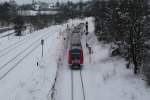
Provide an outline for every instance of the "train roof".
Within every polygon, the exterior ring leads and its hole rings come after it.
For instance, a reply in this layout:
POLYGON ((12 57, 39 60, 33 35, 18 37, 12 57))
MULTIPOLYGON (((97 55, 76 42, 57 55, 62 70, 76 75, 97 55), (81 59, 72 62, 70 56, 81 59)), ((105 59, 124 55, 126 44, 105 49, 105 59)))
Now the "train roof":
POLYGON ((71 39, 71 43, 74 44, 79 43, 81 39, 81 35, 77 33, 78 34, 72 34, 71 39))
POLYGON ((80 32, 83 27, 83 24, 82 23, 77 26, 75 27, 74 28, 71 35, 71 44, 70 42, 71 49, 81 49, 82 48, 81 43, 81 32, 80 32))
POLYGON ((80 33, 80 29, 75 29, 71 32, 74 33, 80 33))

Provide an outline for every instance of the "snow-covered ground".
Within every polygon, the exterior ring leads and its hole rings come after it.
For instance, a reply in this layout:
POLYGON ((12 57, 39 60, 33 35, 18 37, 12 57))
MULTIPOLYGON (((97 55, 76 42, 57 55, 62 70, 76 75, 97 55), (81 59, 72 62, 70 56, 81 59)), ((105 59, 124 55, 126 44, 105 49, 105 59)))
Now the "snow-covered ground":
POLYGON ((150 88, 146 86, 143 80, 138 76, 134 75, 132 69, 127 70, 125 66, 126 62, 121 58, 110 58, 108 54, 109 54, 109 45, 105 45, 98 43, 97 44, 99 45, 94 44, 93 46, 92 44, 93 53, 91 56, 89 55, 87 50, 85 50, 85 57, 86 55, 85 63, 86 61, 85 66, 83 72, 84 81, 86 92, 86 100, 97 100, 97 98, 104 100, 149 100, 150 96, 150 88))
MULTIPOLYGON (((87 18, 82 21, 78 19, 73 20, 69 20, 66 24, 52 26, 25 36, 19 37, 11 36, 8 41, 7 37, 0 39, 0 77, 4 75, 4 73, 8 71, 13 65, 18 65, 0 80, 0 100, 51 100, 52 94, 54 92, 54 96, 55 100, 71 100, 71 71, 68 66, 67 61, 67 39, 64 40, 64 37, 67 38, 68 31, 66 30, 67 24, 71 27, 73 23, 75 26, 81 22, 89 21, 89 28, 88 43, 92 48, 93 54, 89 55, 88 50, 85 46, 86 39, 85 34, 82 38, 82 44, 84 52, 84 58, 85 62, 82 70, 83 80, 85 92, 85 100, 149 100, 150 96, 150 89, 140 77, 140 76, 133 74, 132 69, 126 69, 125 65, 126 63, 124 59, 118 57, 114 58, 109 57, 109 51, 110 45, 101 43, 97 41, 96 37, 93 32, 94 28, 92 18, 87 18), (44 55, 41 59, 41 50, 42 48, 40 44, 41 39, 44 39, 44 55), (57 78, 55 86, 56 92, 52 90, 55 80, 57 74, 57 78), (26 58, 22 60, 18 64, 18 60, 22 59, 26 54, 26 58), (23 51, 28 47, 27 51, 22 54, 19 53, 23 51), (28 55, 27 55, 34 47, 37 47, 28 55), (14 61, 12 63, 6 64, 10 61, 14 61), (2 68, 4 64, 6 67, 2 68)), ((78 96, 78 90, 81 95, 81 87, 79 83, 78 84, 79 79, 78 74, 74 81, 77 83, 75 87, 76 95, 75 100, 83 100, 83 98, 78 96)))

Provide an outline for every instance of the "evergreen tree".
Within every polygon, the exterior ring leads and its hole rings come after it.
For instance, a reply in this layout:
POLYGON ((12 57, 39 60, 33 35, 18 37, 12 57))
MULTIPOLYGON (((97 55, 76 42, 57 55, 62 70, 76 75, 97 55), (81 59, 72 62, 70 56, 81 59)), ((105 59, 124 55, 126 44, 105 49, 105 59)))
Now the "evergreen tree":
POLYGON ((24 28, 24 21, 22 16, 17 16, 14 21, 14 29, 16 33, 16 36, 22 36, 22 32, 24 28))

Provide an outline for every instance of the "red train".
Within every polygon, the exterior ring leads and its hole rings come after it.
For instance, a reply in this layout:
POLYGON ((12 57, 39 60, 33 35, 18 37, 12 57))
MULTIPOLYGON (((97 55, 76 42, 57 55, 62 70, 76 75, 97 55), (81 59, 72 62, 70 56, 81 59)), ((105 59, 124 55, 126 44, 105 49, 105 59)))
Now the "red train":
POLYGON ((84 61, 83 52, 81 44, 82 30, 82 24, 80 24, 74 28, 70 36, 70 48, 68 54, 68 64, 69 64, 71 69, 81 69, 83 65, 84 61))
POLYGON ((74 46, 69 50, 68 59, 68 64, 69 64, 71 69, 81 69, 83 64, 84 59, 83 58, 83 51, 81 46, 74 46))

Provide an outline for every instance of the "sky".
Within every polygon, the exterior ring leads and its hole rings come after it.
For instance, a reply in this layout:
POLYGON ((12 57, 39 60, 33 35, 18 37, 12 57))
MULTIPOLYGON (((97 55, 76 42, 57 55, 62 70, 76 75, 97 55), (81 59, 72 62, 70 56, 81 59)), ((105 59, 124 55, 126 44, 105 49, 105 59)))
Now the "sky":
MULTIPOLYGON (((56 2, 54 1, 64 2, 71 1, 75 2, 79 2, 79 0, 34 0, 37 1, 52 2, 56 2)), ((14 0, 18 3, 16 4, 24 4, 31 3, 33 1, 31 0, 14 0)), ((0 0, 0 2, 9 1, 11 0, 0 0)), ((88 0, 81 0, 84 1, 90 1, 88 0)))

